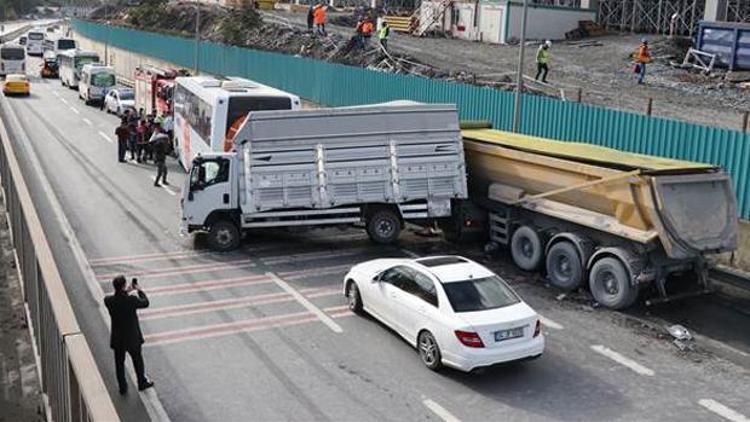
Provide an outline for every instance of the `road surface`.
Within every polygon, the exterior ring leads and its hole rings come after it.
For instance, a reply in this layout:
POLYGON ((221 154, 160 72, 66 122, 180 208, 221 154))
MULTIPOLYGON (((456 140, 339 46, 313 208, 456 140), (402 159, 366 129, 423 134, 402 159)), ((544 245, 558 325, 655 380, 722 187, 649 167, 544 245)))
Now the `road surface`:
POLYGON ((11 135, 77 314, 123 420, 141 421, 158 411, 157 400, 172 421, 215 421, 276 420, 387 421, 588 420, 633 421, 735 420, 750 413, 750 374, 747 369, 704 352, 680 352, 667 337, 623 314, 590 308, 574 301, 555 301, 556 291, 544 287, 535 276, 510 270, 503 256, 487 261, 516 288, 520 295, 546 318, 547 350, 539 360, 500 366, 474 375, 448 370, 436 374, 424 368, 412 347, 371 318, 353 316, 339 290, 342 277, 350 265, 370 258, 460 252, 484 260, 477 247, 461 252, 437 241, 408 234, 398 247, 374 246, 360 230, 328 230, 309 233, 268 232, 252 236, 235 253, 217 254, 205 250, 200 242, 178 236, 179 194, 185 175, 175 162, 169 162, 169 187, 153 187, 154 166, 147 164, 117 164, 114 129, 118 119, 81 102, 75 91, 61 86, 58 81, 33 78, 31 97, 1 99, 2 116, 11 135), (156 390, 139 398, 133 388, 127 397, 117 395, 105 324, 98 295, 109 290, 113 275, 137 276, 153 304, 139 315, 146 339, 145 354, 147 371, 156 383, 156 390), (75 253, 79 244, 92 273, 80 270, 75 253), (61 226, 55 203, 59 203, 72 232, 61 226))

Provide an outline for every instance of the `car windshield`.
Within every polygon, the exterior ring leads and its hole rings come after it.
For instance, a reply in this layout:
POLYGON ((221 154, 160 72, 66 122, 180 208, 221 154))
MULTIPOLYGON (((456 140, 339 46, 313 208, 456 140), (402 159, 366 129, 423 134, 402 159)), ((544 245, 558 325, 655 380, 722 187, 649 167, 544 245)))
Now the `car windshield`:
POLYGON ((99 73, 92 75, 92 85, 98 87, 110 87, 115 85, 115 75, 110 73, 99 73))
POLYGON ((25 52, 23 48, 3 48, 0 52, 0 57, 4 60, 21 60, 25 58, 25 52))
POLYGON ((457 282, 444 283, 443 287, 451 305, 455 312, 471 312, 499 308, 509 306, 520 302, 520 298, 513 291, 504 281, 497 276, 457 282))
POLYGON ((26 81, 26 77, 22 75, 9 75, 6 77, 6 81, 11 82, 21 82, 26 81))
POLYGON ((123 91, 125 92, 120 92, 120 99, 123 100, 133 100, 134 98, 134 93, 131 91, 123 91))

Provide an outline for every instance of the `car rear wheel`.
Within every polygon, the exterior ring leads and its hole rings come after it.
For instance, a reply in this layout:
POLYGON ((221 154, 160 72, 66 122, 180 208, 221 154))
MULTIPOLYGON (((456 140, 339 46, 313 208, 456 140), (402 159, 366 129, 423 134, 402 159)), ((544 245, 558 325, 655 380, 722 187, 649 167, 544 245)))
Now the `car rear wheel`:
POLYGON ((347 288, 347 300, 349 309, 353 312, 358 314, 362 314, 363 305, 360 293, 357 284, 353 281, 349 281, 347 288))
POLYGON ((423 331, 418 337, 418 350, 423 364, 429 369, 435 371, 439 370, 442 366, 440 349, 433 335, 428 331, 423 331))
POLYGON ((638 290, 632 285, 628 271, 619 259, 612 257, 605 257, 596 261, 591 270, 589 277, 589 285, 592 295, 597 302, 606 307, 612 309, 623 309, 632 305, 638 297, 638 290))

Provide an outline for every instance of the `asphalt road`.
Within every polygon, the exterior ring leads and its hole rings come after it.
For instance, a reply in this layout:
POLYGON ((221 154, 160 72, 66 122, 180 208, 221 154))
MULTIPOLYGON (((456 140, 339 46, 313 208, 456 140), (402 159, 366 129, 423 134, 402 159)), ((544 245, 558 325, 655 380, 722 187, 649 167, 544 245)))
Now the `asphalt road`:
POLYGON ((419 420, 470 421, 505 420, 627 421, 744 420, 737 417, 750 414, 750 371, 706 352, 680 352, 668 338, 622 314, 589 308, 572 301, 555 301, 557 293, 538 284, 537 277, 510 271, 501 257, 490 264, 513 284, 520 294, 546 318, 547 350, 539 360, 500 366, 474 375, 448 370, 436 374, 423 367, 415 351, 396 335, 369 318, 350 315, 340 292, 341 278, 350 265, 376 257, 459 252, 480 256, 475 250, 456 251, 449 245, 407 234, 399 247, 375 247, 360 230, 329 230, 306 233, 270 232, 251 235, 237 253, 217 254, 205 250, 199 241, 178 236, 179 189, 185 177, 175 162, 170 162, 170 188, 153 187, 154 168, 149 164, 117 164, 114 129, 117 119, 81 102, 76 92, 60 86, 59 81, 32 79, 32 97, 1 100, 4 121, 9 128, 76 311, 123 420, 142 421, 150 414, 134 392, 122 399, 116 392, 107 331, 99 304, 74 256, 78 241, 101 289, 107 293, 113 274, 135 275, 151 298, 152 308, 141 312, 147 371, 156 383, 156 394, 141 395, 150 410, 156 396, 173 421, 318 420, 351 421, 419 420), (72 234, 62 228, 54 211, 54 202, 45 197, 43 178, 47 179, 73 230, 72 234), (324 313, 324 318, 310 312, 310 304, 324 313), (300 296, 288 294, 291 286, 300 296))

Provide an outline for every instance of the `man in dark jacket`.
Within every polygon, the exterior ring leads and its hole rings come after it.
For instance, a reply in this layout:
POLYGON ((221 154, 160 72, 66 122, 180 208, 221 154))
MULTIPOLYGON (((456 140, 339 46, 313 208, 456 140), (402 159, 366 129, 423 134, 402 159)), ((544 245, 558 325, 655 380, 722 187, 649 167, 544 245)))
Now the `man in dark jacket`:
POLYGON ((161 180, 163 185, 169 185, 166 179, 167 176, 166 157, 169 151, 169 139, 161 127, 158 127, 150 140, 150 145, 154 155, 154 160, 157 167, 157 173, 154 186, 161 186, 159 182, 161 180))
POLYGON ((137 376, 139 391, 144 390, 153 386, 153 382, 146 378, 144 365, 141 350, 144 339, 140 329, 137 313, 137 309, 149 307, 149 301, 147 297, 137 284, 137 279, 133 279, 130 286, 126 286, 126 279, 121 274, 113 279, 114 294, 105 297, 104 301, 111 318, 111 328, 110 347, 114 350, 116 371, 120 395, 126 394, 128 388, 125 373, 124 363, 126 351, 130 356, 137 376), (137 291, 137 296, 129 294, 133 290, 137 291))

